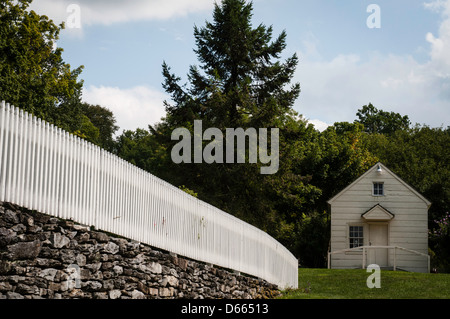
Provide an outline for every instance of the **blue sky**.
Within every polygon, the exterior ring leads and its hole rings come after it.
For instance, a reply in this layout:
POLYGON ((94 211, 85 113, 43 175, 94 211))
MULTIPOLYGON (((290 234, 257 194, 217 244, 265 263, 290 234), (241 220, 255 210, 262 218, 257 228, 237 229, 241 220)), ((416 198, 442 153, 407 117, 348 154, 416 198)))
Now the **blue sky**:
MULTIPOLYGON (((284 58, 297 52, 300 60, 294 80, 301 83, 302 92, 293 108, 321 129, 334 122, 355 120, 357 110, 369 102, 381 109, 408 115, 413 123, 425 124, 435 127, 450 125, 450 0, 253 0, 253 24, 273 25, 275 37, 284 29, 288 34, 284 58), (366 12, 369 4, 376 4, 380 9, 380 28, 369 28, 366 21, 373 12, 366 12)), ((113 111, 121 129, 134 129, 156 123, 164 114, 163 99, 169 99, 162 88, 161 64, 165 60, 185 82, 189 66, 198 63, 194 51, 193 26, 203 26, 206 20, 212 21, 213 0, 134 0, 130 1, 86 0, 34 0, 30 8, 41 14, 46 14, 56 22, 80 21, 80 28, 68 28, 62 31, 58 45, 64 49, 64 59, 74 68, 80 65, 86 66, 81 76, 84 81, 83 99, 87 102, 107 107, 113 111), (77 4, 79 11, 68 10, 70 4, 77 4)))

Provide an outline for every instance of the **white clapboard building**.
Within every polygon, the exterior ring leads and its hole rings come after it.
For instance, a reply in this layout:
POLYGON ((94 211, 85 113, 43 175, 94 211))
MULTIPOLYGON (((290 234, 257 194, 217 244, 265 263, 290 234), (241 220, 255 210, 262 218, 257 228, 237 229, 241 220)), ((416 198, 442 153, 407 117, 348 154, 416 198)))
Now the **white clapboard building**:
POLYGON ((365 268, 369 265, 377 265, 384 269, 402 270, 417 272, 429 272, 428 239, 428 210, 431 203, 413 188, 396 175, 381 163, 378 163, 339 193, 328 201, 331 217, 331 229, 330 250, 328 254, 328 267, 334 269, 359 268, 365 268))

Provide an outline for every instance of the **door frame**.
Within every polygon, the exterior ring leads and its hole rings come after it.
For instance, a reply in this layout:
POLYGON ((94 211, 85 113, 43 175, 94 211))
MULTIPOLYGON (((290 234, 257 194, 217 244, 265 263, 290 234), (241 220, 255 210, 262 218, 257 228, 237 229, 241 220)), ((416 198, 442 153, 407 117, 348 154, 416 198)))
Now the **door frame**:
MULTIPOLYGON (((386 246, 389 246, 390 242, 390 223, 385 221, 383 222, 367 222, 368 226, 368 231, 367 244, 370 246, 374 244, 371 244, 371 226, 373 225, 382 226, 386 226, 386 246)), ((390 256, 389 249, 385 248, 387 249, 383 249, 386 251, 386 264, 384 265, 378 265, 381 267, 388 267, 390 264, 390 256)), ((369 249, 367 253, 367 260, 369 265, 371 262, 371 254, 374 254, 377 252, 373 249, 369 249)), ((372 256, 374 259, 373 255, 372 256)))

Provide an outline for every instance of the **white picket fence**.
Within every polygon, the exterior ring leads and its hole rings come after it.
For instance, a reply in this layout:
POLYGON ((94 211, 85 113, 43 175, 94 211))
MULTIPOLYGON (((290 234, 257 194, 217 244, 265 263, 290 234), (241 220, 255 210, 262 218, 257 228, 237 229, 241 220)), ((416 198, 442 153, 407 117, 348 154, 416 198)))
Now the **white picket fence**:
POLYGON ((0 201, 9 202, 63 219, 68 219, 128 238, 187 257, 262 278, 282 288, 298 288, 298 261, 287 249, 266 233, 196 198, 108 152, 28 113, 2 102, 0 109, 0 201))

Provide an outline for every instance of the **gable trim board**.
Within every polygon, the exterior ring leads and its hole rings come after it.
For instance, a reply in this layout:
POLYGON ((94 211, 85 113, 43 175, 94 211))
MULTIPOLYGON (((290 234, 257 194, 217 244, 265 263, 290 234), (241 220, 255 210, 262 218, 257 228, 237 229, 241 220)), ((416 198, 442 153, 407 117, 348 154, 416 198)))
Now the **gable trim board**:
POLYGON ((430 208, 431 204, 431 202, 429 201, 422 195, 416 190, 391 171, 385 166, 381 163, 379 162, 363 174, 353 182, 336 195, 328 201, 326 202, 330 205, 333 202, 339 197, 361 180, 363 179, 373 171, 378 169, 379 166, 383 172, 384 171, 388 173, 407 188, 414 194, 423 201, 424 201, 427 206, 428 210, 430 208))

